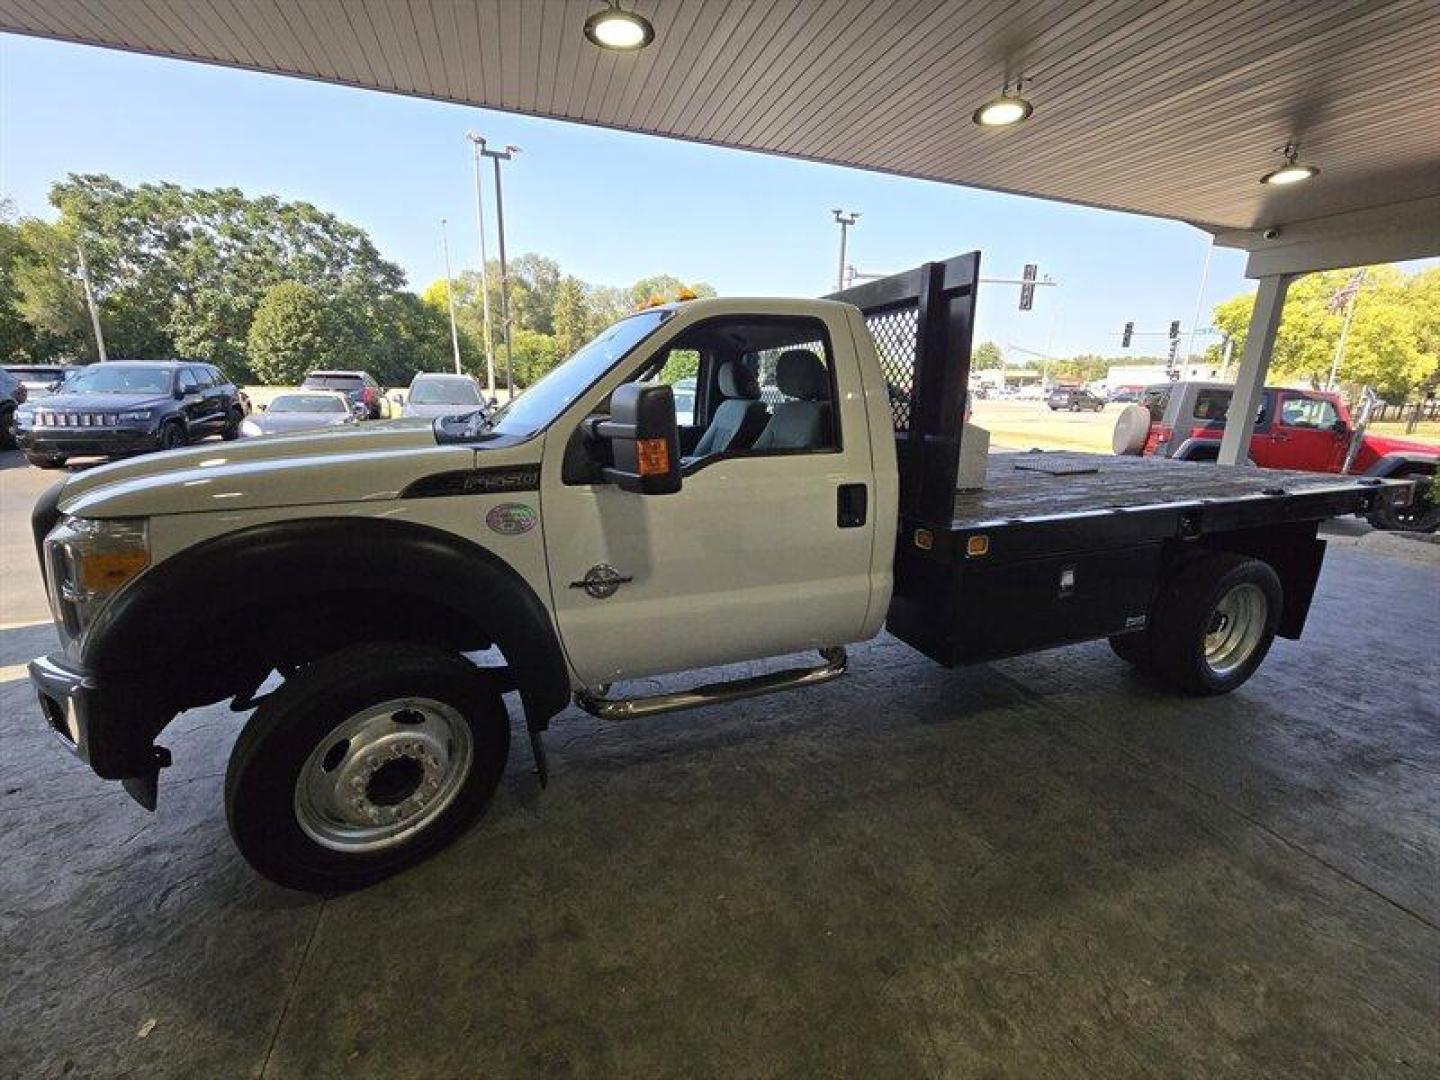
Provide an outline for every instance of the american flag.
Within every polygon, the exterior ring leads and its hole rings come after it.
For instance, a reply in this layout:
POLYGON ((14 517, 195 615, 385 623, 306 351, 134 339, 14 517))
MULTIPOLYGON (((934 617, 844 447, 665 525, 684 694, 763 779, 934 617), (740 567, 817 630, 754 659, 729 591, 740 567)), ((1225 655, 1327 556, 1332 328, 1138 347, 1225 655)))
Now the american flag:
POLYGON ((1366 274, 1366 270, 1362 269, 1357 271, 1343 287, 1336 291, 1327 303, 1327 310, 1331 313, 1338 313, 1355 298, 1362 286, 1366 274))

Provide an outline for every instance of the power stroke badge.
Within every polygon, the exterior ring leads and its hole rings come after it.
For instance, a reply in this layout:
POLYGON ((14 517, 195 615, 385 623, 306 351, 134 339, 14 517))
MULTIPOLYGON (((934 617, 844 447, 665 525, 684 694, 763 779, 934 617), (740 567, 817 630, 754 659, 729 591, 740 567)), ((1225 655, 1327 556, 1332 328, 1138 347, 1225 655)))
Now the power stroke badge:
POLYGON ((493 507, 486 513, 485 520, 487 527, 498 534, 510 536, 523 534, 533 529, 537 520, 536 512, 528 505, 520 503, 502 503, 493 507))

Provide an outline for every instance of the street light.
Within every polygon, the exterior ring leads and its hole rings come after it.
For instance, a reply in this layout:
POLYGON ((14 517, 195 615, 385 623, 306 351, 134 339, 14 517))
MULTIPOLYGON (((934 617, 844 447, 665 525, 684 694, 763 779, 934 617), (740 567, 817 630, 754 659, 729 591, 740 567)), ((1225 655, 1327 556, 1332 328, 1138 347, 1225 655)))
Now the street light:
POLYGON ((839 209, 833 209, 832 214, 835 221, 840 227, 839 270, 837 276, 837 291, 843 291, 845 287, 847 231, 849 227, 854 225, 860 216, 860 212, 845 212, 839 209))
POLYGON ((473 134, 469 136, 476 146, 477 162, 480 156, 487 157, 493 160, 496 192, 499 258, 501 279, 500 284, 501 320, 504 337, 507 391, 510 399, 514 397, 512 337, 508 301, 508 274, 506 257, 502 184, 500 162, 511 160, 520 150, 519 146, 507 145, 503 151, 489 150, 485 138, 473 134))
POLYGON ((462 369, 454 302, 452 288, 452 272, 448 244, 447 219, 441 218, 442 244, 446 273, 445 284, 455 370, 456 374, 462 374, 462 369))
POLYGON ((493 401, 495 396, 494 352, 488 288, 488 275, 482 191, 482 170, 481 155, 486 140, 471 130, 465 134, 474 149, 476 208, 479 237, 480 263, 484 345, 486 364, 488 398, 493 401))

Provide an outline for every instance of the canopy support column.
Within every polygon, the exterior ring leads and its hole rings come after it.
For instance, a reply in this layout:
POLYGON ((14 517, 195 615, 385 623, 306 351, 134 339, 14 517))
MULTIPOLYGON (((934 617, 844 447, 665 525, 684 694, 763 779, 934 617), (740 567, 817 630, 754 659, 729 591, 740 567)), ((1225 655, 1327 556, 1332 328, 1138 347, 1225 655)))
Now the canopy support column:
POLYGON ((1280 273, 1261 278, 1245 341, 1244 350, 1218 456, 1220 464, 1238 464, 1247 459, 1251 440, 1289 285, 1296 275, 1288 273, 1280 273))

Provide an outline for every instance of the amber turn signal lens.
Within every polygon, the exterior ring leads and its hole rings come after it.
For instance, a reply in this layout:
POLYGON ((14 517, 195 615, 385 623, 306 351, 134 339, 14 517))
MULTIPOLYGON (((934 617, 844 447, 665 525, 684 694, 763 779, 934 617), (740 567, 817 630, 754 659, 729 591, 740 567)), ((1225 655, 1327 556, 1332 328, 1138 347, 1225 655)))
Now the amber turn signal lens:
POLYGON ((637 439, 636 446, 638 467, 640 476, 652 476, 669 474, 671 468, 670 457, 667 440, 662 438, 637 439))
POLYGON ((989 553, 990 547, 989 537, 985 535, 978 535, 969 537, 966 544, 966 556, 972 558, 985 556, 989 553))
POLYGON ((114 552, 92 552, 79 555, 76 561, 77 582, 80 588, 88 593, 103 594, 114 592, 148 565, 148 555, 142 551, 118 551, 114 552))

